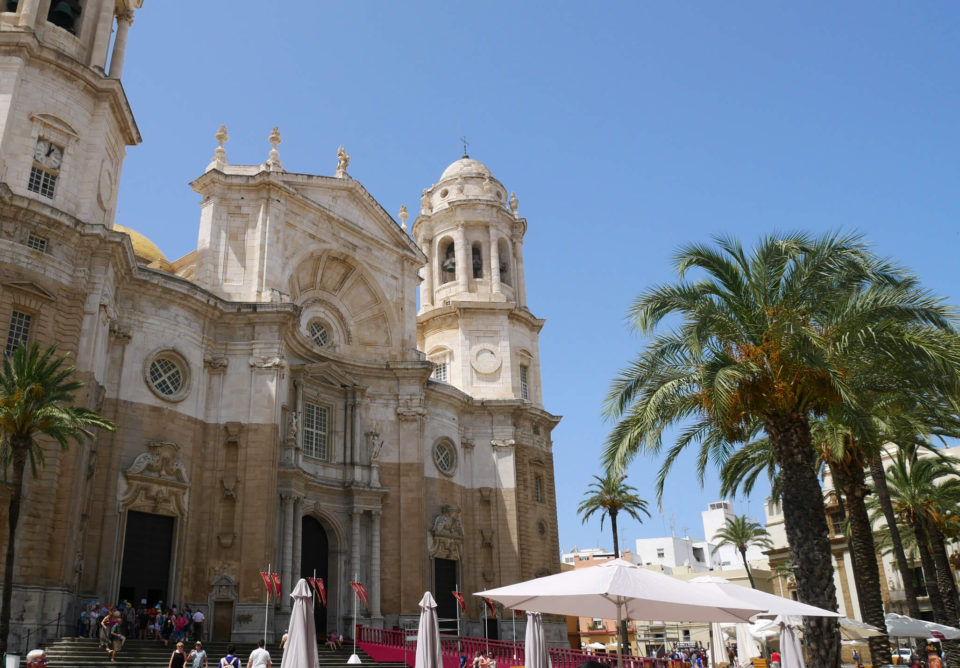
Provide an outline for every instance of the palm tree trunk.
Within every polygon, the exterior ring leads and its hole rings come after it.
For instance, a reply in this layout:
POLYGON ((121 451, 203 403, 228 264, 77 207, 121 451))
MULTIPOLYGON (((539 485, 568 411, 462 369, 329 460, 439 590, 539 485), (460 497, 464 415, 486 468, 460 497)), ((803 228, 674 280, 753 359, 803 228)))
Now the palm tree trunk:
MULTIPOLYGON (((619 541, 618 537, 617 518, 618 511, 614 510, 608 510, 611 522, 611 527, 613 534, 613 550, 615 559, 620 558, 619 541)), ((620 646, 620 654, 629 654, 629 636, 627 630, 627 620, 620 620, 620 624, 618 629, 620 646)))
POLYGON ((937 573, 937 583, 943 602, 945 614, 950 618, 949 626, 956 626, 960 617, 960 605, 955 582, 946 550, 944 537, 936 524, 933 520, 927 519, 927 525, 929 542, 937 573))
POLYGON ((616 559, 620 558, 617 522, 617 510, 610 510, 609 512, 611 527, 613 534, 613 548, 614 558, 616 559))
POLYGON ((900 574, 909 615, 915 618, 919 618, 920 614, 915 580, 907 559, 901 535, 887 485, 886 476, 880 455, 876 455, 870 459, 870 471, 876 493, 889 531, 898 570, 900 574))
POLYGON ((16 443, 10 443, 13 450, 13 462, 12 487, 8 512, 8 528, 3 585, 2 601, 0 605, 0 657, 7 651, 10 626, 13 581, 15 554, 15 538, 22 501, 23 481, 26 462, 26 451, 18 447, 16 443))
MULTIPOLYGON (((842 485, 850 531, 850 552, 855 555, 856 567, 854 571, 855 580, 859 583, 858 591, 861 613, 864 621, 877 627, 886 634, 883 603, 879 569, 869 516, 864 499, 867 493, 863 467, 854 464, 836 481, 842 485)), ((882 665, 891 664, 892 660, 888 635, 868 639, 873 665, 882 665)))
POLYGON ((754 579, 746 557, 746 549, 740 549, 741 556, 743 561, 748 578, 752 589, 756 589, 754 579))
POLYGON ((929 543, 923 520, 915 517, 912 522, 917 548, 919 554, 927 592, 936 623, 948 623, 941 594, 937 582, 936 566, 929 548, 929 543))
MULTIPOLYGON (((781 506, 783 510, 785 528, 794 566, 799 598, 803 602, 830 610, 838 610, 831 549, 822 492, 816 470, 816 462, 810 436, 809 422, 804 414, 767 419, 765 424, 783 483, 781 506)), ((840 668, 840 642, 839 625, 835 618, 806 617, 804 625, 804 642, 810 664, 822 668, 840 668)))

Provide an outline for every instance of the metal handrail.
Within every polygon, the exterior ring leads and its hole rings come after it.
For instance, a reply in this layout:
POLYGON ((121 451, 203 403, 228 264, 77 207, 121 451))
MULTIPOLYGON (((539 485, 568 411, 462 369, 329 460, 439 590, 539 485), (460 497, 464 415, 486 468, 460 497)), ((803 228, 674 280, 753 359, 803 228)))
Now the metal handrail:
MULTIPOLYGON (((62 613, 58 613, 56 618, 46 622, 42 622, 33 626, 39 639, 36 644, 40 645, 45 644, 47 637, 43 632, 48 627, 56 624, 56 628, 55 637, 59 637, 62 620, 62 613)), ((24 645, 22 651, 25 654, 31 650, 30 646, 31 630, 28 628, 24 637, 24 645)))

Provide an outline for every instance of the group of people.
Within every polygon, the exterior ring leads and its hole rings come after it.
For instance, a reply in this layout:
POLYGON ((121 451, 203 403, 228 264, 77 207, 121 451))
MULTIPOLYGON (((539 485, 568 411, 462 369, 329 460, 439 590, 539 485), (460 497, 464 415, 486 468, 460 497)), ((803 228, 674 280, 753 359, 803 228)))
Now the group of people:
POLYGON ((471 668, 495 668, 496 662, 489 651, 483 652, 478 651, 471 663, 471 668))
POLYGON ((170 642, 188 641, 191 636, 197 641, 201 639, 205 617, 201 610, 191 610, 188 606, 178 610, 177 606, 164 607, 162 601, 153 606, 134 606, 129 601, 110 607, 98 602, 85 606, 78 621, 78 634, 82 637, 98 637, 100 646, 107 651, 112 662, 128 637, 161 641, 168 647, 170 642))
MULTIPOLYGON (((187 653, 183 641, 177 643, 168 663, 168 668, 209 668, 209 658, 200 641, 196 642, 193 650, 187 653)), ((260 640, 256 649, 252 651, 247 661, 246 668, 272 668, 272 660, 270 654, 265 648, 265 640, 260 640)), ((229 644, 227 650, 227 654, 218 661, 217 668, 241 668, 241 662, 236 653, 235 645, 229 644)))

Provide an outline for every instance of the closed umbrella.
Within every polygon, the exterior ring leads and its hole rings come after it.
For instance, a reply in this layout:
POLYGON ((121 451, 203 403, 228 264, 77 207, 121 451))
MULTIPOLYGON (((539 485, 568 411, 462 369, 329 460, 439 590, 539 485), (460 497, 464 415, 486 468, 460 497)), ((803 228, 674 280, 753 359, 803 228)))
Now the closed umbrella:
POLYGON ((796 627, 800 625, 799 619, 782 616, 778 616, 774 621, 780 628, 780 642, 781 668, 805 668, 805 663, 799 637, 797 633, 796 627))
POLYGON ((527 624, 525 638, 525 668, 550 668, 549 654, 547 650, 541 616, 539 612, 527 611, 527 624))
POLYGON ((443 663, 437 614, 436 610, 437 604, 431 593, 427 591, 419 603, 421 610, 417 636, 415 660, 415 668, 442 668, 443 663))
POLYGON ((739 623, 735 625, 736 629, 737 653, 737 663, 740 668, 747 668, 753 665, 753 659, 762 657, 757 643, 752 636, 749 629, 750 625, 745 623, 739 623))
POLYGON ((711 623, 710 642, 710 666, 718 666, 719 664, 728 662, 721 624, 717 623, 711 623))
POLYGON ((281 668, 319 668, 314 618, 311 592, 306 580, 301 578, 290 595, 294 599, 288 630, 288 636, 281 662, 281 668))

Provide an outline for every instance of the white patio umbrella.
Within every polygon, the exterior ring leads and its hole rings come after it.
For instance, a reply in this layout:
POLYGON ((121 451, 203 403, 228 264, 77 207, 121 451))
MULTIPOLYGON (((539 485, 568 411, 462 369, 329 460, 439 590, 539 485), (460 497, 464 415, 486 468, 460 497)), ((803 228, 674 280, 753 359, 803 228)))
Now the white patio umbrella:
POLYGON ((736 623, 737 663, 741 668, 747 668, 753 665, 753 659, 762 657, 758 644, 752 636, 749 630, 749 624, 743 623, 736 623))
MULTIPOLYGON (((745 604, 720 592, 707 591, 685 582, 660 573, 638 567, 620 558, 591 567, 564 572, 482 592, 476 595, 493 599, 512 609, 534 610, 544 613, 581 616, 617 620, 618 637, 622 619, 700 622, 743 622, 766 609, 745 604)), ((622 658, 618 651, 618 666, 622 666, 622 658)), ((621 647, 624 639, 619 637, 621 647)))
POLYGON ((722 663, 727 663, 728 658, 726 652, 726 646, 724 640, 721 624, 715 622, 710 624, 710 666, 716 666, 722 663))
POLYGON ((421 612, 418 629, 415 659, 415 668, 443 668, 443 663, 437 614, 436 612, 437 604, 431 593, 427 590, 419 603, 421 612))
POLYGON ((925 639, 937 633, 943 634, 944 639, 950 640, 960 638, 960 630, 952 627, 889 612, 885 617, 888 634, 892 637, 925 639))
POLYGON ((586 645, 587 648, 595 650, 604 649, 607 647, 603 644, 598 642, 594 642, 586 645))
POLYGON ((842 617, 839 621, 842 639, 864 641, 870 638, 885 635, 878 628, 864 622, 846 617, 842 617))
POLYGON ((798 618, 785 616, 778 616, 774 621, 780 628, 780 642, 781 668, 805 668, 805 663, 799 637, 796 631, 797 627, 802 623, 798 618))
POLYGON ((546 645, 541 616, 539 612, 527 611, 527 624, 525 638, 525 668, 550 668, 549 654, 546 645))
POLYGON ((791 616, 841 617, 839 613, 824 609, 758 590, 738 585, 722 577, 710 576, 701 576, 690 580, 689 583, 706 590, 720 592, 742 602, 746 605, 764 609, 761 615, 768 615, 774 617, 782 615, 791 616))
POLYGON ((290 595, 294 599, 288 630, 288 636, 281 662, 281 668, 319 668, 313 608, 311 591, 305 579, 301 578, 290 595))

